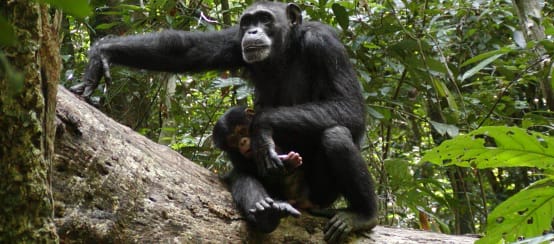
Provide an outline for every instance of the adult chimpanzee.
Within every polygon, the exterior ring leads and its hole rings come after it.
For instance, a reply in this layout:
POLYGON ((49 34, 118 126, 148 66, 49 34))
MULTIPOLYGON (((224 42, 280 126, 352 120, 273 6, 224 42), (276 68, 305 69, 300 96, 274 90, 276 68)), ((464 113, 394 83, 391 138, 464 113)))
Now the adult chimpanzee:
MULTIPOLYGON (((248 72, 255 89, 255 108, 256 114, 251 127, 252 145, 259 176, 279 174, 284 167, 275 150, 275 142, 285 151, 295 150, 302 155, 305 179, 310 190, 310 201, 320 206, 329 206, 342 194, 349 203, 348 209, 340 211, 330 220, 324 231, 326 240, 333 242, 342 240, 349 232, 362 229, 370 229, 376 225, 377 204, 373 183, 359 149, 365 126, 365 111, 360 86, 345 50, 333 29, 318 22, 302 23, 301 11, 298 5, 268 2, 258 2, 249 7, 241 16, 239 25, 216 32, 195 32, 171 31, 99 40, 89 51, 89 64, 85 71, 83 83, 72 87, 73 92, 89 97, 103 76, 109 79, 109 63, 145 69, 175 72, 191 71, 195 72, 213 69, 243 69, 248 72)), ((291 213, 268 198, 267 192, 256 178, 244 172, 239 172, 232 185, 233 197, 245 213, 258 205, 264 206, 249 221, 256 226, 291 213)))

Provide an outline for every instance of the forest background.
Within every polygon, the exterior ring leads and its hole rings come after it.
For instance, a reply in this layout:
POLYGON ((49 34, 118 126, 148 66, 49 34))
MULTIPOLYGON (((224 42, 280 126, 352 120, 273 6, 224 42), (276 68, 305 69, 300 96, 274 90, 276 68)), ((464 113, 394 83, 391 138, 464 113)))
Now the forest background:
MULTIPOLYGON (((305 18, 323 22, 337 28, 355 66, 366 99, 368 124, 362 151, 377 185, 380 204, 380 224, 421 229, 453 234, 479 233, 487 236, 480 241, 488 243, 504 238, 509 241, 525 239, 546 240, 552 238, 552 220, 554 216, 554 94, 554 65, 551 58, 554 53, 554 6, 546 1, 534 0, 418 1, 396 0, 368 1, 298 0, 305 18)), ((186 157, 218 174, 226 172, 230 166, 228 160, 211 144, 211 127, 226 109, 237 104, 252 105, 252 89, 239 73, 210 72, 199 75, 156 73, 118 67, 112 69, 113 85, 103 84, 95 95, 95 102, 104 113, 159 143, 166 144, 186 157)), ((80 13, 83 1, 68 2, 51 0, 45 1, 67 12, 61 19, 61 55, 63 67, 60 84, 68 86, 78 83, 87 61, 87 52, 92 42, 109 35, 129 35, 171 28, 190 31, 218 30, 233 25, 250 2, 221 0, 90 0, 90 15, 80 13)), ((1 51, 0 58, 3 79, 17 81, 17 72, 8 61, 9 54, 1 51)), ((7 46, 15 43, 14 33, 7 31, 0 38, 0 45, 7 46)), ((10 30, 11 24, 2 16, 0 22, 3 30, 10 30)))

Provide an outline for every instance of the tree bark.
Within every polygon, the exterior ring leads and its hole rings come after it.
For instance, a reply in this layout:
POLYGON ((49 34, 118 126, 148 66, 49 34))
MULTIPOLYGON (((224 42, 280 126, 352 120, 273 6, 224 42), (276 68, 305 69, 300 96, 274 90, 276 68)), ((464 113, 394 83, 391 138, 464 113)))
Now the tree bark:
POLYGON ((61 16, 59 12, 51 9, 46 5, 24 0, 0 1, 0 15, 4 16, 14 28, 17 40, 14 46, 0 46, 0 91, 0 178, 0 243, 49 243, 57 241, 56 231, 53 224, 52 197, 48 174, 52 161, 54 150, 54 115, 57 87, 61 65, 58 32, 61 16))
MULTIPOLYGON (((230 194, 218 176, 188 160, 169 148, 155 143, 124 126, 117 123, 61 87, 58 92, 56 152, 53 173, 54 177, 55 219, 60 237, 64 242, 117 243, 139 242, 144 243, 283 243, 321 243, 323 239, 322 230, 328 219, 313 217, 305 213, 299 219, 289 218, 283 219, 280 226, 275 232, 265 235, 252 232, 235 208, 230 194)), ((385 227, 378 227, 369 233, 360 233, 351 237, 359 243, 421 243, 443 241, 455 243, 472 243, 475 238, 385 227)))

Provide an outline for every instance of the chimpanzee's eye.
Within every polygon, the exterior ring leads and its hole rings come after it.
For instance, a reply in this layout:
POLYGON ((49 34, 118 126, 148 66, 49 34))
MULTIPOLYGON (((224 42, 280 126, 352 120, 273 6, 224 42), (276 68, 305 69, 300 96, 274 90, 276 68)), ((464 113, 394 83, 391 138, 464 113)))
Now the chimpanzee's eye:
POLYGON ((259 23, 266 24, 272 23, 273 21, 273 17, 270 13, 264 12, 260 12, 257 16, 259 23))
POLYGON ((240 20, 240 26, 241 28, 245 28, 250 26, 252 25, 252 21, 253 17, 250 15, 244 15, 240 20))
POLYGON ((249 129, 246 127, 241 127, 239 131, 238 130, 238 134, 244 137, 248 137, 249 135, 249 129))

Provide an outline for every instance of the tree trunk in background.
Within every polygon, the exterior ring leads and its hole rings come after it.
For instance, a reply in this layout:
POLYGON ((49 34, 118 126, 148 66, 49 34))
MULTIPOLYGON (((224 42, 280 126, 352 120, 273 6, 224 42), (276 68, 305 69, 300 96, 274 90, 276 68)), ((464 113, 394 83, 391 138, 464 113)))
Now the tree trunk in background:
POLYGON ((17 70, 22 77, 3 75, 0 79, 0 167, 0 224, 0 243, 50 243, 58 240, 53 222, 52 196, 48 174, 52 163, 55 129, 54 124, 57 88, 61 66, 58 32, 62 16, 56 11, 51 11, 47 6, 24 0, 0 1, 0 13, 14 26, 17 39, 16 46, 2 48, 1 54, 5 55, 11 68, 17 70))
POLYGON ((169 145, 175 142, 176 129, 176 124, 173 112, 172 111, 172 101, 176 91, 176 84, 178 77, 174 74, 167 74, 163 76, 166 78, 162 83, 162 87, 160 93, 160 107, 159 111, 160 125, 161 129, 158 138, 158 143, 164 145, 169 145))
MULTIPOLYGON (((545 3, 545 0, 512 0, 514 7, 520 20, 521 28, 527 41, 542 41, 545 37, 545 31, 542 22, 542 15, 541 13, 545 3)), ((554 112, 554 97, 553 88, 554 84, 552 81, 552 74, 554 71, 554 63, 551 61, 545 64, 545 66, 550 66, 549 69, 545 69, 544 79, 540 80, 539 83, 543 96, 546 100, 547 108, 554 112)), ((545 54, 546 50, 540 45, 535 48, 537 54, 539 57, 545 54)))
MULTIPOLYGON (((89 243, 302 243, 323 243, 322 230, 328 219, 315 217, 305 213, 299 218, 284 218, 277 230, 267 235, 250 232, 243 218, 236 210, 229 192, 216 175, 183 157, 169 148, 155 143, 143 136, 116 122, 61 87, 58 94, 56 152, 53 174, 54 178, 55 220, 60 237, 64 242, 89 243)), ((371 233, 361 233, 351 236, 357 243, 428 243, 432 242, 473 243, 475 238, 377 226, 371 233)))
POLYGON ((229 10, 230 12, 229 5, 229 1, 227 0, 220 0, 222 13, 223 17, 223 22, 226 27, 232 26, 231 16, 229 10))

